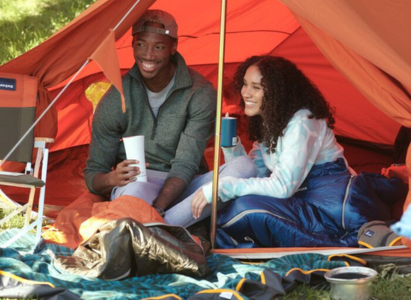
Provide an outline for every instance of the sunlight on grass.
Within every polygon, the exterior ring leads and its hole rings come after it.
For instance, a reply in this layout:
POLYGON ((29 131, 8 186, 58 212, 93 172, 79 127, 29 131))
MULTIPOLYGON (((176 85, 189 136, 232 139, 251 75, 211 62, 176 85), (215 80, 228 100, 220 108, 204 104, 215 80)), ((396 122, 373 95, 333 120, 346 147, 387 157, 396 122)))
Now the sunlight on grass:
POLYGON ((2 33, 0 36, 0 64, 3 64, 38 45, 67 24, 93 3, 97 0, 14 0, 12 1, 0 0, 0 26, 2 33))
POLYGON ((0 21, 10 21, 14 22, 23 18, 27 15, 35 16, 36 15, 40 15, 41 10, 45 5, 46 1, 40 0, 29 0, 31 1, 23 0, 14 0, 12 1, 0 1, 0 21))
MULTIPOLYGON (((21 214, 15 216, 0 226, 0 231, 3 230, 11 228, 23 228, 25 221, 25 217, 21 214)), ((1 219, 8 215, 11 211, 2 209, 0 209, 0 219, 1 219)), ((35 232, 34 229, 33 232, 35 232)))

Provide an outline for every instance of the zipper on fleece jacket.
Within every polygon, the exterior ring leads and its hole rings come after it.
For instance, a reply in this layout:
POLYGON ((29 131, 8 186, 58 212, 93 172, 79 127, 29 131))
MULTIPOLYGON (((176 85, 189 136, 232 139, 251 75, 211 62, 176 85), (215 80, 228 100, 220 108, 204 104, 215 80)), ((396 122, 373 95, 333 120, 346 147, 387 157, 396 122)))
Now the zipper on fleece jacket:
POLYGON ((154 122, 151 135, 151 140, 154 140, 156 133, 157 125, 158 125, 157 121, 160 114, 160 112, 165 103, 169 100, 171 95, 175 90, 176 89, 171 89, 164 102, 160 106, 157 113, 157 117, 155 116, 152 108, 147 97, 146 98, 146 102, 151 112, 154 122))
POLYGON ((154 118, 153 128, 152 129, 151 140, 154 140, 156 134, 157 124, 157 118, 154 118))

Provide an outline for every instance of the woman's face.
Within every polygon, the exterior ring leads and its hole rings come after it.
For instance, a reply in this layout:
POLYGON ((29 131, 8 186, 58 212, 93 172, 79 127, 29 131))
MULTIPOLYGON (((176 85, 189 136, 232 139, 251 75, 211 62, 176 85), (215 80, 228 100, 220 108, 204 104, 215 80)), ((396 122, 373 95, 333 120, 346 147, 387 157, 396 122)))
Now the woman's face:
POLYGON ((254 116, 263 114, 261 109, 263 102, 264 90, 261 84, 262 75, 261 75, 260 71, 256 65, 251 65, 247 70, 244 76, 242 89, 241 90, 241 95, 245 105, 244 113, 248 116, 254 116))

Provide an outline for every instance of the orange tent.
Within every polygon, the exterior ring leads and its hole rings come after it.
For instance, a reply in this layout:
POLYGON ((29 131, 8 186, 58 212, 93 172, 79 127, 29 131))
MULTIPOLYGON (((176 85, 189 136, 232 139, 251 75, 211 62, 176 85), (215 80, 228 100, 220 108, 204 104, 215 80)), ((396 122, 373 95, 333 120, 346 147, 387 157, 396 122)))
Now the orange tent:
MULTIPOLYGON (((268 54, 283 56, 296 63, 319 88, 337 112, 335 133, 343 141, 350 141, 345 145, 349 162, 357 171, 368 170, 378 171, 392 162, 388 156, 375 156, 375 161, 370 161, 369 153, 348 155, 351 142, 357 142, 371 149, 391 149, 401 126, 411 127, 411 51, 411 23, 411 3, 407 0, 399 0, 394 3, 375 1, 371 8, 368 0, 342 0, 338 1, 318 0, 236 0, 227 2, 224 80, 228 82, 238 63, 251 55, 268 54), (363 166, 363 161, 372 164, 368 169, 363 166)), ((220 1, 156 0, 99 0, 71 22, 40 45, 0 67, 0 72, 20 73, 35 76, 39 79, 39 90, 38 115, 55 99, 54 103, 34 130, 37 135, 56 137, 56 142, 51 149, 55 155, 54 162, 52 153, 46 202, 66 205, 74 200, 79 191, 85 190, 81 175, 81 165, 76 169, 63 167, 75 161, 83 163, 86 155, 80 148, 89 143, 93 108, 92 99, 99 98, 94 93, 100 86, 97 82, 107 82, 107 76, 115 85, 119 75, 107 61, 117 62, 112 56, 115 42, 119 68, 125 73, 134 63, 131 46, 130 26, 148 7, 166 10, 174 15, 179 25, 179 42, 178 49, 189 65, 203 74, 216 86, 220 22, 220 1), (59 180, 64 180, 64 186, 73 190, 61 194, 63 186, 59 180), (102 67, 106 76, 100 72, 102 67)), ((411 172, 411 155, 408 155, 407 167, 411 172)), ((232 111, 233 107, 227 102, 224 109, 232 111)), ((409 194, 406 203, 411 202, 409 194)))

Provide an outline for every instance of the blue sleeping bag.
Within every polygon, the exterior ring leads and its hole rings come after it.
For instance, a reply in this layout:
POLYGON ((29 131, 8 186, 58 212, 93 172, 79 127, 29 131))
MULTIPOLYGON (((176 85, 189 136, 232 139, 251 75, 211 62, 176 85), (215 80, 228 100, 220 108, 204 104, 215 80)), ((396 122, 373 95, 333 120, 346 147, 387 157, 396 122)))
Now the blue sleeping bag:
POLYGON ((253 195, 242 196, 234 200, 223 210, 218 213, 217 222, 216 248, 292 247, 358 247, 357 234, 359 229, 364 223, 374 220, 391 221, 391 207, 395 202, 404 200, 408 190, 407 186, 398 178, 387 178, 378 174, 370 173, 364 173, 354 176, 347 171, 344 160, 340 159, 335 162, 314 166, 305 181, 297 192, 292 197, 284 199, 272 197, 253 195))

